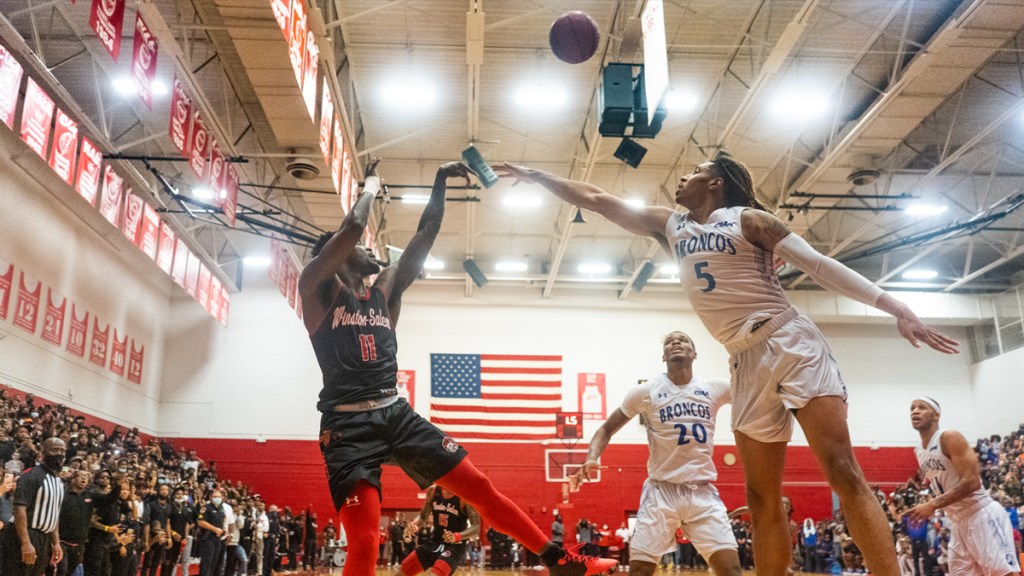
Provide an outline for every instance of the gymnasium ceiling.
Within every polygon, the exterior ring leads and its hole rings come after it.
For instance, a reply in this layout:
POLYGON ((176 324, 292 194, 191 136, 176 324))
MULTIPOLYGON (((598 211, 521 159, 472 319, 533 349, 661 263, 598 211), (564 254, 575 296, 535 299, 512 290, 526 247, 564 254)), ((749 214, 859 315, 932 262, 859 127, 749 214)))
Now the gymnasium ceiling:
MULTIPOLYGON (((354 142, 360 165, 378 155, 391 200, 378 202, 373 216, 379 245, 404 246, 415 230, 421 207, 397 199, 427 192, 437 167, 474 142, 488 160, 525 164, 595 184, 618 196, 669 206, 678 178, 722 148, 749 164, 763 200, 811 244, 888 287, 954 292, 998 292, 1020 281, 1024 254, 1024 105, 1024 0, 664 0, 671 92, 665 125, 656 139, 637 141, 649 150, 637 170, 612 157, 621 138, 602 138, 597 131, 601 69, 609 62, 642 62, 638 19, 644 0, 307 0, 321 53, 320 73, 344 104, 347 137, 354 142), (583 10, 596 20, 602 35, 597 55, 581 65, 564 64, 550 53, 547 37, 551 21, 567 10, 583 10), (919 201, 944 205, 947 211, 930 217, 908 216, 902 209, 919 201), (467 65, 467 37, 482 35, 483 64, 467 65), (916 267, 936 270, 935 279, 909 282, 901 274, 916 267), (520 91, 539 87, 550 92, 538 101, 523 105, 520 91), (483 31, 467 26, 467 11, 484 13, 483 31), (857 171, 870 173, 855 183, 850 176, 857 171)), ((159 0, 128 3, 120 63, 108 56, 88 26, 90 1, 1 0, 0 36, 60 100, 72 102, 106 152, 155 157, 174 153, 167 132, 169 95, 158 96, 152 108, 115 92, 110 81, 128 70, 135 10, 141 10, 160 42, 158 77, 168 85, 176 73, 189 87, 231 153, 243 157, 241 206, 270 212, 267 222, 312 235, 338 227, 342 216, 317 144, 317 129, 306 111, 268 0, 159 0), (320 178, 297 181, 285 167, 296 157, 320 168, 320 178)), ((444 264, 424 281, 462 285, 469 296, 478 290, 461 267, 471 257, 494 285, 516 286, 548 296, 561 288, 592 287, 619 298, 637 297, 631 283, 648 260, 659 268, 645 289, 672 289, 667 257, 650 242, 623 232, 594 214, 584 213, 585 223, 572 223, 576 209, 525 186, 464 190, 453 180, 444 224, 431 256, 444 264), (536 195, 543 201, 535 208, 505 206, 506 197, 536 195), (496 272, 497 261, 526 261, 526 272, 496 272), (610 275, 578 272, 582 263, 607 263, 610 275)), ((225 229, 204 216, 195 219, 173 215, 229 281, 237 278, 240 257, 268 251, 267 228, 225 229)), ((151 165, 184 191, 193 176, 181 163, 154 161, 151 165)), ((153 185, 154 201, 178 210, 139 160, 120 162, 153 185)), ((813 283, 783 270, 790 288, 813 288, 813 283)), ((300 263, 308 252, 301 241, 291 247, 300 263)))

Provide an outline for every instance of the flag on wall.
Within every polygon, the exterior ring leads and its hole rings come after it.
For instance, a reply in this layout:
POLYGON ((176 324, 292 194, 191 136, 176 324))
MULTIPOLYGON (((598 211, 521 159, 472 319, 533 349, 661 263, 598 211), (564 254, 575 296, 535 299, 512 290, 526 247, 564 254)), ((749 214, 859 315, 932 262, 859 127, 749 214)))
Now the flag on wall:
POLYGON ((508 439, 539 440, 553 438, 555 434, 555 415, 562 407, 562 357, 549 355, 431 354, 431 394, 430 421, 458 439, 508 439))

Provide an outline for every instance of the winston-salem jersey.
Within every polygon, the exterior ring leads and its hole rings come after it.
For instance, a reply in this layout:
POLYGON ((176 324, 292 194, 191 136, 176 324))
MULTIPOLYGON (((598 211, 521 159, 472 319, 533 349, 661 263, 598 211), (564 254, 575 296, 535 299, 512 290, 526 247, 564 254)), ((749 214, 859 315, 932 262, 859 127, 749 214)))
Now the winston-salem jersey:
POLYGON ((740 216, 745 207, 726 207, 713 211, 706 223, 701 224, 692 221, 687 214, 676 212, 669 218, 665 233, 672 251, 679 265, 680 281, 695 311, 707 329, 720 343, 725 344, 747 337, 765 321, 789 309, 791 305, 787 299, 773 267, 773 254, 758 247, 745 240, 742 233, 740 216))
POLYGON ((319 395, 318 410, 328 412, 337 404, 349 404, 396 395, 397 355, 397 342, 391 322, 386 296, 377 286, 371 287, 366 298, 359 298, 343 286, 339 291, 327 315, 318 329, 310 338, 323 375, 323 387, 319 395))
POLYGON ((659 374, 650 380, 631 389, 627 394, 620 409, 629 419, 639 414, 643 417, 647 432, 649 447, 648 474, 651 479, 667 482, 685 484, 715 481, 718 475, 712 459, 716 412, 721 406, 731 401, 729 382, 721 379, 703 379, 694 377, 685 386, 677 386, 664 374, 659 374))
MULTIPOLYGON (((939 428, 929 441, 927 447, 915 446, 915 452, 922 476, 928 480, 931 488, 937 496, 943 494, 947 490, 963 480, 954 469, 951 460, 942 453, 940 439, 945 430, 939 428)), ((975 510, 980 505, 986 504, 992 499, 982 486, 976 491, 966 497, 943 508, 947 515, 955 519, 966 511, 975 510)))
POLYGON ((462 508, 459 496, 453 494, 451 498, 445 498, 441 487, 436 487, 431 504, 434 530, 432 534, 432 542, 436 544, 442 544, 444 531, 459 533, 465 531, 468 526, 468 520, 462 508))

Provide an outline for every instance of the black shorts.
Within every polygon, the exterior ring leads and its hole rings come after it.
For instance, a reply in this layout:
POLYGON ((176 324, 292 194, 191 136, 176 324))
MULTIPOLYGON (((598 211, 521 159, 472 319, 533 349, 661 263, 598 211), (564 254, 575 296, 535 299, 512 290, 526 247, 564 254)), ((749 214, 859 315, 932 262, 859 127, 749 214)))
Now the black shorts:
POLYGON ((429 548, 424 546, 417 546, 414 552, 421 566, 425 572, 430 572, 430 567, 439 562, 446 563, 449 567, 449 574, 454 573, 464 562, 467 555, 468 548, 465 543, 458 543, 454 544, 441 544, 436 547, 429 548))
POLYGON ((449 472, 468 454, 455 440, 418 415, 402 398, 393 404, 377 410, 362 412, 330 412, 322 414, 319 443, 326 466, 331 495, 336 508, 340 510, 357 481, 364 479, 380 490, 381 466, 385 464, 397 465, 422 488, 427 487, 449 472))

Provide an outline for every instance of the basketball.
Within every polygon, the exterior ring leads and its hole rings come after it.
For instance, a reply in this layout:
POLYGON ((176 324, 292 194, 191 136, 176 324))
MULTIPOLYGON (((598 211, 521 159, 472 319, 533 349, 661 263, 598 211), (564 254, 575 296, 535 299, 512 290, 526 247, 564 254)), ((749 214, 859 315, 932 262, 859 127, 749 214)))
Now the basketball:
POLYGON ((572 64, 576 64, 584 62, 591 58, 597 50, 600 39, 600 35, 597 23, 588 15, 580 11, 570 11, 557 18, 552 25, 549 32, 549 44, 554 55, 563 61, 572 64))

